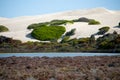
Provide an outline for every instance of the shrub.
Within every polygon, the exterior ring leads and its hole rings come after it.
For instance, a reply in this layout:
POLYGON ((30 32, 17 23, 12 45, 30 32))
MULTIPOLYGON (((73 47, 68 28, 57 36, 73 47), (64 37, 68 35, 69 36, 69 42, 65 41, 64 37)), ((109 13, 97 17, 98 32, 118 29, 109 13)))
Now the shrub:
POLYGON ((119 46, 119 34, 114 33, 116 34, 113 33, 113 34, 108 33, 110 34, 106 34, 101 37, 100 37, 96 40, 97 42, 96 46, 98 47, 96 48, 103 49, 113 49, 117 46, 119 46))
POLYGON ((55 40, 61 37, 62 35, 65 31, 65 27, 61 26, 46 26, 42 27, 36 28, 32 31, 31 35, 35 38, 39 40, 45 41, 49 40, 52 41, 50 40, 55 40))
POLYGON ((37 23, 29 25, 27 28, 28 29, 34 29, 40 27, 46 26, 50 23, 49 22, 46 22, 42 23, 38 23, 37 25, 37 23))
POLYGON ((92 35, 91 36, 89 39, 90 44, 94 44, 95 42, 95 37, 96 36, 92 35))
POLYGON ((50 25, 60 25, 69 23, 73 23, 73 21, 67 20, 52 20, 50 23, 50 25))
POLYGON ((88 21, 90 22, 87 24, 92 25, 96 25, 100 24, 100 22, 92 19, 88 21))
POLYGON ((61 43, 67 42, 68 41, 70 37, 69 36, 66 36, 62 39, 61 43))
POLYGON ((120 23, 119 21, 118 27, 120 28, 120 23))
POLYGON ((75 30, 77 29, 72 29, 71 31, 67 32, 66 32, 65 36, 71 36, 75 34, 75 30))
POLYGON ((37 27, 39 25, 37 24, 32 24, 28 26, 27 29, 33 29, 37 27))
POLYGON ((38 23, 32 24, 27 27, 27 29, 34 29, 39 27, 48 26, 58 26, 64 24, 70 23, 73 24, 73 21, 71 20, 53 20, 49 22, 38 23))
POLYGON ((113 42, 105 40, 106 41, 102 41, 98 46, 99 49, 112 49, 116 46, 115 45, 113 42))
POLYGON ((100 28, 98 33, 96 34, 101 35, 102 35, 106 33, 110 28, 107 26, 100 28))
POLYGON ((0 25, 0 32, 5 32, 10 30, 6 27, 2 25, 0 25))
POLYGON ((72 21, 75 22, 89 22, 90 19, 83 17, 80 18, 72 21))
POLYGON ((89 42, 89 38, 81 38, 77 40, 80 42, 78 43, 88 43, 89 42))

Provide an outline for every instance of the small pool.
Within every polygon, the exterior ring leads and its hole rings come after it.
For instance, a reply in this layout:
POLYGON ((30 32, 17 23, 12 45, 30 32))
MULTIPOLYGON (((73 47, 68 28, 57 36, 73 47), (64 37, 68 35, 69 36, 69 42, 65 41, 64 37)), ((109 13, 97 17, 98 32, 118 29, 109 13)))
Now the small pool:
POLYGON ((25 57, 44 57, 42 56, 51 57, 69 57, 82 56, 120 56, 120 53, 0 53, 0 57, 9 57, 13 56, 20 57, 24 56, 25 57))

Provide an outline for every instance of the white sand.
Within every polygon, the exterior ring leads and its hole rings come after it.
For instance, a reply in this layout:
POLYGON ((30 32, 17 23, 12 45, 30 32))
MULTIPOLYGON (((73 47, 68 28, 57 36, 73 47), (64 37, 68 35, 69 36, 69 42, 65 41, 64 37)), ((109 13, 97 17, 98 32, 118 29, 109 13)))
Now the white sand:
POLYGON ((0 24, 3 25, 7 26, 8 27, 10 31, 9 32, 5 32, 1 33, 0 34, 1 35, 13 38, 14 39, 18 39, 22 41, 22 42, 33 41, 38 41, 35 39, 31 38, 28 34, 32 32, 28 30, 27 29, 28 25, 32 24, 33 23, 37 23, 50 21, 56 19, 66 19, 68 20, 77 19, 81 17, 84 17, 97 20, 101 22, 101 25, 88 25, 87 23, 81 22, 77 22, 73 24, 67 24, 66 27, 66 31, 70 31, 71 29, 76 28, 76 34, 70 38, 74 38, 89 37, 91 35, 96 33, 97 31, 98 33, 98 29, 104 26, 110 26, 110 29, 108 33, 112 33, 114 31, 118 31, 116 32, 120 33, 120 28, 115 28, 113 27, 117 26, 120 21, 120 11, 114 11, 108 10, 104 8, 94 8, 96 9, 82 10, 69 11, 57 13, 51 14, 42 15, 32 16, 27 16, 12 18, 1 18, 0 16, 0 24))

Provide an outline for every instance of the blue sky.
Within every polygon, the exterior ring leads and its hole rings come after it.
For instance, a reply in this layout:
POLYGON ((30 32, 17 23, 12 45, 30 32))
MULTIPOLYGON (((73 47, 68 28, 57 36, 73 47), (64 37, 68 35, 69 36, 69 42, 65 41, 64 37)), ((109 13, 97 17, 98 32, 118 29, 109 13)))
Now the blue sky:
POLYGON ((46 14, 51 13, 64 11, 71 10, 86 9, 94 8, 98 7, 102 7, 113 10, 120 10, 120 4, 119 6, 120 0, 0 0, 0 17, 9 17, 7 18, 22 16, 26 16, 35 15, 46 14))

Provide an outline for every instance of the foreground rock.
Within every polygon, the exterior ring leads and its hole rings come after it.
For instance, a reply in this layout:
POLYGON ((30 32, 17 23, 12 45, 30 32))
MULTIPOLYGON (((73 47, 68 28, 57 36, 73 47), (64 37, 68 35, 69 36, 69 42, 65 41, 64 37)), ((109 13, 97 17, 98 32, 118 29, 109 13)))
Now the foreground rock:
POLYGON ((63 57, 65 58, 59 57, 50 58, 48 57, 32 57, 34 58, 26 57, 16 57, 0 58, 0 80, 120 80, 120 57, 115 56, 109 57, 105 56, 107 57, 63 57))

